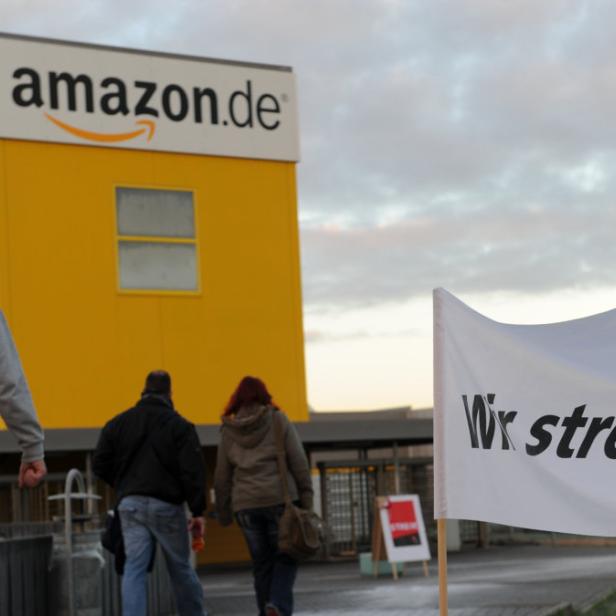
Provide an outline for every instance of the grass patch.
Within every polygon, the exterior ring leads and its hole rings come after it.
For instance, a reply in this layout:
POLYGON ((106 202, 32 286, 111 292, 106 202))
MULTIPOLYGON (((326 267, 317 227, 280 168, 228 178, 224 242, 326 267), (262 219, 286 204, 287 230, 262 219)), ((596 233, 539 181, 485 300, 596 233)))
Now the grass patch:
POLYGON ((616 592, 611 594, 602 601, 593 607, 590 611, 586 612, 584 616, 616 616, 616 592))

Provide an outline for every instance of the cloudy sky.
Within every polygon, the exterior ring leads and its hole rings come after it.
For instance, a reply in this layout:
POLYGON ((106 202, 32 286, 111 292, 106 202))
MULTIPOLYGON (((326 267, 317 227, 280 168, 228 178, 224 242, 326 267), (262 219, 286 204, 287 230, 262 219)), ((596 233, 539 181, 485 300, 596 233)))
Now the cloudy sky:
POLYGON ((303 159, 298 169, 309 403, 318 409, 374 408, 410 404, 418 408, 432 405, 431 290, 441 285, 489 317, 510 322, 548 322, 599 312, 616 306, 616 177, 612 172, 616 159, 616 39, 613 35, 616 4, 608 0, 185 0, 1 0, 0 27, 2 31, 205 56, 289 65, 297 72, 303 159))

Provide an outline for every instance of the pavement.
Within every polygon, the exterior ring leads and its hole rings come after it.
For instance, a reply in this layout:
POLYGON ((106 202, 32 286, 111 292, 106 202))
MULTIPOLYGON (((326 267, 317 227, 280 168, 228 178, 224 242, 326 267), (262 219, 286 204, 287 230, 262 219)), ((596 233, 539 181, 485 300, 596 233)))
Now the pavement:
MULTIPOLYGON (((562 614, 582 613, 607 595, 616 590, 616 548, 590 547, 506 546, 449 554, 448 560, 449 616, 552 616, 562 611, 562 614)), ((308 563, 301 566, 295 588, 295 616, 317 615, 322 616, 439 616, 437 563, 435 558, 430 564, 430 576, 424 577, 421 563, 408 564, 402 577, 397 582, 389 577, 361 577, 358 562, 308 563)), ((216 572, 201 572, 201 580, 205 589, 207 606, 212 616, 254 616, 258 613, 255 606, 250 569, 245 568, 216 572)))

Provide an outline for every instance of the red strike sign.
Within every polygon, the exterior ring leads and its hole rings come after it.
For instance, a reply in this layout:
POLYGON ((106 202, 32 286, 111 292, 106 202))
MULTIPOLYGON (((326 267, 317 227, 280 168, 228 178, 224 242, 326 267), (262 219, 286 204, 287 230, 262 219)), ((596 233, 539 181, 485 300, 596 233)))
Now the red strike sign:
POLYGON ((418 524, 414 504, 412 500, 406 501, 390 501, 388 505, 388 511, 389 525, 394 545, 398 547, 417 545, 421 543, 418 524))

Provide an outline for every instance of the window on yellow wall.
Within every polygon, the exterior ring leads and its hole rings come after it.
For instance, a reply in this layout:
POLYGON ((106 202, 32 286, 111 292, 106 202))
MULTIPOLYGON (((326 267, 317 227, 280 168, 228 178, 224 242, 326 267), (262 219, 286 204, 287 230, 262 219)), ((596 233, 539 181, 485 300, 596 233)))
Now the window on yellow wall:
POLYGON ((116 192, 116 204, 120 289, 130 290, 196 291, 198 287, 197 252, 193 193, 188 191, 157 190, 117 187, 116 192))

